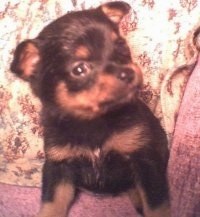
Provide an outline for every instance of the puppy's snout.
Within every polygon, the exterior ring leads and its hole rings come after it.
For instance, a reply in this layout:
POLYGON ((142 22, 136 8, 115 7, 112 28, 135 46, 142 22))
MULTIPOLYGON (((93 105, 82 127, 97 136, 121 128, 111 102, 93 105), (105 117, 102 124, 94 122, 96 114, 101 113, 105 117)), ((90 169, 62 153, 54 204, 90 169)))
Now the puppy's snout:
POLYGON ((131 83, 133 81, 135 73, 133 69, 129 68, 123 68, 119 70, 117 74, 117 78, 126 83, 131 83))

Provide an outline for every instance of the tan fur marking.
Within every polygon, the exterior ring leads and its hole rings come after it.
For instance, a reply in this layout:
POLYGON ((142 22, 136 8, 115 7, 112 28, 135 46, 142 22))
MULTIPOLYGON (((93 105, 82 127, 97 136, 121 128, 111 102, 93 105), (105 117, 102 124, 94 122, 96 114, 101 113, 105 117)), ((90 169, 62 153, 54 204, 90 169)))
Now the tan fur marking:
POLYGON ((116 33, 114 31, 113 33, 112 31, 111 36, 112 41, 118 40, 117 39, 118 37, 116 33))
POLYGON ((80 147, 78 146, 74 147, 70 147, 70 145, 67 145, 63 147, 58 146, 54 146, 45 150, 46 158, 50 160, 57 161, 61 161, 66 159, 71 160, 69 159, 84 157, 93 160, 94 156, 95 156, 92 150, 88 148, 84 147, 80 147))
POLYGON ((100 76, 98 83, 92 88, 88 90, 80 92, 81 93, 76 94, 72 94, 68 91, 65 83, 64 82, 60 82, 57 87, 56 90, 56 101, 61 108, 70 113, 80 118, 85 119, 91 119, 105 112, 99 108, 99 103, 105 101, 103 100, 108 100, 113 97, 118 89, 118 85, 117 81, 109 76, 100 76))
POLYGON ((76 49, 75 54, 76 57, 86 59, 90 57, 90 53, 89 49, 85 46, 82 45, 80 46, 76 49))
POLYGON ((138 191, 137 188, 135 188, 130 190, 129 189, 128 194, 129 196, 131 201, 134 205, 136 208, 142 208, 142 201, 138 191))
POLYGON ((30 77, 33 73, 36 65, 38 62, 40 58, 39 56, 39 52, 37 48, 31 43, 28 43, 25 48, 23 52, 20 56, 20 63, 19 67, 23 72, 22 77, 26 78, 30 77))
POLYGON ((82 91, 81 93, 77 94, 73 94, 69 93, 66 86, 64 82, 59 83, 56 90, 56 100, 58 104, 63 110, 76 116, 85 119, 90 119, 94 117, 98 114, 99 110, 98 106, 97 105, 95 97, 96 97, 97 94, 95 89, 93 92, 93 93, 89 91, 82 91))
POLYGON ((121 19, 122 19, 124 15, 123 11, 116 9, 110 8, 106 5, 104 5, 101 7, 103 12, 114 22, 117 23, 119 23, 121 19))
POLYGON ((136 125, 138 126, 134 126, 133 128, 117 134, 115 134, 110 138, 107 140, 103 148, 103 149, 105 152, 109 152, 110 150, 114 150, 119 152, 123 154, 131 153, 143 147, 148 143, 149 139, 148 132, 144 126, 142 125, 136 125))
POLYGON ((69 209, 71 203, 74 197, 74 188, 72 184, 68 183, 60 183, 55 190, 55 193, 54 198, 52 202, 45 202, 43 205, 42 203, 41 209, 37 217, 65 217, 69 209))
POLYGON ((143 210, 145 217, 171 217, 171 215, 170 206, 168 201, 166 201, 157 208, 155 209, 151 209, 148 204, 147 201, 146 196, 144 190, 140 187, 138 187, 138 191, 142 202, 143 208, 143 210))

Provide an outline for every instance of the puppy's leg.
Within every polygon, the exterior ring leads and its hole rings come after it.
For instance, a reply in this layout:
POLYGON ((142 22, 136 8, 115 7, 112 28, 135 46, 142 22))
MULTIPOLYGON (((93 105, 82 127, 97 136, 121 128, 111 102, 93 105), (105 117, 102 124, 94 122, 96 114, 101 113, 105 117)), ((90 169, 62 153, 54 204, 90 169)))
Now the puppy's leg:
POLYGON ((129 190, 128 194, 130 198, 134 205, 134 206, 138 213, 142 215, 143 217, 143 209, 142 202, 139 192, 137 188, 132 188, 134 189, 129 190))
POLYGON ((136 202, 136 209, 142 212, 145 217, 171 217, 170 211, 169 196, 168 190, 168 186, 166 174, 166 162, 162 160, 159 154, 152 150, 142 151, 134 156, 135 157, 133 161, 134 163, 134 167, 136 189, 129 191, 130 198, 133 202, 136 202))
POLYGON ((133 190, 129 191, 129 194, 130 198, 134 205, 138 213, 145 217, 169 217, 171 216, 170 211, 169 201, 167 200, 166 200, 157 206, 156 207, 152 207, 151 204, 149 204, 146 193, 144 191, 140 186, 137 191, 135 190, 133 190))
POLYGON ((55 190, 54 196, 52 201, 43 201, 42 204, 41 209, 37 217, 65 217, 66 215, 72 200, 74 195, 74 190, 72 185, 67 183, 59 183, 55 190))
POLYGON ((44 165, 43 170, 43 180, 42 197, 42 201, 41 208, 37 216, 38 217, 65 217, 68 212, 75 195, 75 189, 71 181, 69 181, 69 177, 66 177, 66 176, 63 170, 64 169, 62 164, 54 163, 50 163, 46 162, 44 165))

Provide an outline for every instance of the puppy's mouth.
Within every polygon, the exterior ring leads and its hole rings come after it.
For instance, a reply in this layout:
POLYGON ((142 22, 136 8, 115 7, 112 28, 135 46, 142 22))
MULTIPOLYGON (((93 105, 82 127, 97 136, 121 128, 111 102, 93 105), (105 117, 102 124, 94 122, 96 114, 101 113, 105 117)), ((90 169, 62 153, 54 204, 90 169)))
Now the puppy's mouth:
POLYGON ((89 91, 85 90, 78 94, 73 94, 69 92, 65 83, 61 82, 57 87, 56 92, 56 103, 66 115, 71 115, 78 118, 83 119, 93 119, 97 117, 101 116, 111 111, 118 109, 124 105, 134 100, 137 96, 137 92, 136 87, 131 87, 127 88, 123 87, 113 90, 115 88, 108 88, 103 91, 98 87, 94 88, 89 91))
POLYGON ((76 113, 74 109, 73 113, 74 115, 82 119, 90 119, 88 120, 94 119, 98 117, 106 115, 108 113, 118 110, 128 103, 133 102, 135 98, 133 93, 128 95, 129 96, 106 99, 96 104, 86 106, 82 106, 78 107, 77 106, 76 113))
POLYGON ((102 113, 107 113, 105 112, 110 111, 118 109, 124 105, 125 104, 131 102, 135 100, 135 97, 136 93, 135 95, 136 90, 132 90, 130 93, 125 96, 122 95, 118 97, 112 99, 108 99, 104 101, 99 103, 99 108, 101 112, 102 110, 102 113))

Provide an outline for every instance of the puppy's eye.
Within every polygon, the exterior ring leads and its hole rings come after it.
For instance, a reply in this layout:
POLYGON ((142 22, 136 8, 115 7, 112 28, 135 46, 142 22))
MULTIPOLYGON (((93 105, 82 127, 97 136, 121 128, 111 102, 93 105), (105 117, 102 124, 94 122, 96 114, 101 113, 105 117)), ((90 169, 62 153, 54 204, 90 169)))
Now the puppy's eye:
POLYGON ((82 78, 88 75, 91 71, 91 67, 88 63, 82 62, 80 62, 76 64, 75 65, 72 70, 71 73, 72 76, 78 78, 82 78))

